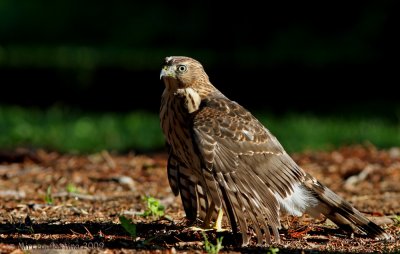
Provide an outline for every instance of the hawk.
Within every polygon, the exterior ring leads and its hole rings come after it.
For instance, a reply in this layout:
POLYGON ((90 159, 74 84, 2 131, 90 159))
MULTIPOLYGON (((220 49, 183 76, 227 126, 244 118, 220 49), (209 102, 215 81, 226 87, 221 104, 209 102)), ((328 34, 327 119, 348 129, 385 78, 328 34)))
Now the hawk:
POLYGON ((241 232, 241 245, 247 245, 250 239, 246 232, 252 227, 256 235, 258 244, 262 244, 264 240, 270 245, 272 239, 279 243, 280 211, 300 217, 304 212, 316 217, 322 214, 343 229, 350 231, 356 228, 364 232, 369 236, 381 240, 388 240, 392 238, 380 227, 365 217, 351 205, 299 167, 287 153, 276 138, 248 111, 237 103, 229 99, 212 85, 200 62, 192 58, 180 56, 166 57, 160 76, 166 86, 162 95, 160 115, 161 126, 169 149, 169 156, 167 168, 168 179, 173 193, 181 196, 187 219, 193 221, 198 218, 204 221, 206 227, 210 226, 211 221, 215 221, 219 229, 223 214, 227 216, 233 232, 241 232))

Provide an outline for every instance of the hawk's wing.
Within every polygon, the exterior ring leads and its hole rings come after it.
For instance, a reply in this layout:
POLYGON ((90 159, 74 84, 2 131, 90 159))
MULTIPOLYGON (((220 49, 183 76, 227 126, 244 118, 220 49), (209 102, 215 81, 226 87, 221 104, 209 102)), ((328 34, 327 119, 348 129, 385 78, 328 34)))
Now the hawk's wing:
POLYGON ((171 151, 170 152, 167 168, 167 173, 170 186, 175 196, 181 195, 182 204, 184 208, 186 216, 190 221, 194 221, 199 213, 200 219, 204 220, 206 216, 206 212, 208 208, 208 200, 205 192, 198 180, 190 169, 182 165, 180 165, 178 161, 171 151))
POLYGON ((305 174, 287 154, 273 135, 253 116, 246 110, 235 102, 231 101, 224 97, 217 97, 204 100, 199 110, 195 115, 193 125, 195 140, 204 165, 203 173, 209 194, 215 204, 223 206, 230 219, 233 228, 237 222, 242 232, 243 242, 247 242, 247 221, 255 231, 260 243, 264 232, 267 240, 270 240, 269 226, 271 228, 275 238, 279 240, 278 228, 280 227, 279 212, 282 201, 291 196, 295 190, 304 179, 305 174), (208 181, 212 176, 214 183, 208 181))

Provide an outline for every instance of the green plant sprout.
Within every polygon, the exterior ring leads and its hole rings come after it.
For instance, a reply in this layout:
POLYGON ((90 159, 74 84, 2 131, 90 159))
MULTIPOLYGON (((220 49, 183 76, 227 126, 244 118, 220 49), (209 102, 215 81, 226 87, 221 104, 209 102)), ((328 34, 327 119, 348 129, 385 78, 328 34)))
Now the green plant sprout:
POLYGON ((54 203, 54 199, 53 199, 51 190, 51 186, 49 186, 46 191, 46 196, 45 194, 44 201, 47 203, 45 204, 52 205, 54 203))
POLYGON ((147 209, 139 216, 147 217, 151 216, 152 217, 158 219, 163 216, 164 216, 165 212, 165 207, 161 204, 159 200, 153 197, 149 196, 145 196, 144 199, 145 200, 147 204, 147 209))
POLYGON ((269 249, 267 253, 268 254, 277 254, 279 252, 279 248, 275 248, 271 246, 270 248, 269 246, 269 249))
POLYGON ((394 218, 395 225, 400 225, 400 215, 396 215, 394 218))
POLYGON ((73 184, 72 183, 68 183, 66 187, 66 191, 69 193, 77 193, 78 191, 77 187, 73 184))
POLYGON ((223 237, 220 237, 216 239, 216 243, 215 245, 208 241, 207 235, 203 232, 202 233, 204 240, 204 248, 207 253, 211 254, 215 254, 219 253, 219 252, 223 247, 222 245, 223 237))

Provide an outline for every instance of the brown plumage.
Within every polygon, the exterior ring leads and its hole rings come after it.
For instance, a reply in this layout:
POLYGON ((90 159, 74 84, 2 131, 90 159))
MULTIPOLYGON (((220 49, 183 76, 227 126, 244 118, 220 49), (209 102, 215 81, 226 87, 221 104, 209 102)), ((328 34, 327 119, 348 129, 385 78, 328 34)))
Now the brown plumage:
POLYGON ((304 211, 314 216, 323 214, 344 229, 351 230, 355 227, 366 233, 370 237, 387 240, 392 239, 383 229, 366 218, 348 203, 302 170, 284 150, 278 141, 251 113, 235 102, 230 100, 212 85, 201 64, 196 60, 186 57, 167 57, 160 75, 166 86, 162 96, 160 114, 161 126, 169 147, 168 176, 171 187, 175 195, 180 194, 187 218, 192 221, 198 217, 209 226, 210 220, 215 220, 217 211, 222 208, 228 218, 234 232, 239 230, 242 234, 242 246, 249 243, 247 232, 249 226, 255 231, 259 245, 265 240, 270 244, 272 236, 278 242, 280 225, 279 215, 281 210, 290 214, 300 216, 304 211))

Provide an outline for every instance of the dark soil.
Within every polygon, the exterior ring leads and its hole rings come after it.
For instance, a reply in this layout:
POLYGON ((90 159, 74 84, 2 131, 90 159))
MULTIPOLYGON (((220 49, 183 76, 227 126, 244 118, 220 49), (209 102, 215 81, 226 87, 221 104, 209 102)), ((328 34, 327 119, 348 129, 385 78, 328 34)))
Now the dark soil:
MULTIPOLYGON (((185 217, 179 197, 174 197, 170 190, 166 174, 166 154, 142 155, 115 155, 104 152, 85 156, 19 149, 14 152, 0 152, 0 253, 21 253, 25 251, 50 250, 74 251, 98 253, 161 252, 165 253, 203 251, 204 238, 200 232, 189 229, 185 217), (142 198, 147 195, 160 199, 165 208, 166 216, 159 218, 149 217, 145 218, 138 215, 146 209, 146 203, 142 198), (124 230, 119 221, 120 214, 130 219, 137 225, 137 235, 135 240, 124 230)), ((336 228, 330 221, 313 219, 306 215, 300 218, 282 216, 281 244, 272 244, 282 253, 355 252, 400 252, 400 192, 400 149, 378 150, 371 146, 352 146, 329 152, 309 152, 293 155, 294 159, 307 171, 353 204, 357 208, 383 227, 397 239, 393 242, 380 242, 365 237, 361 234, 349 235, 336 228)), ((211 242, 215 242, 217 237, 223 236, 223 251, 236 252, 255 252, 272 253, 269 246, 256 246, 254 241, 249 247, 243 248, 235 247, 234 241, 238 236, 228 232, 218 233, 208 230, 207 235, 211 242)))

